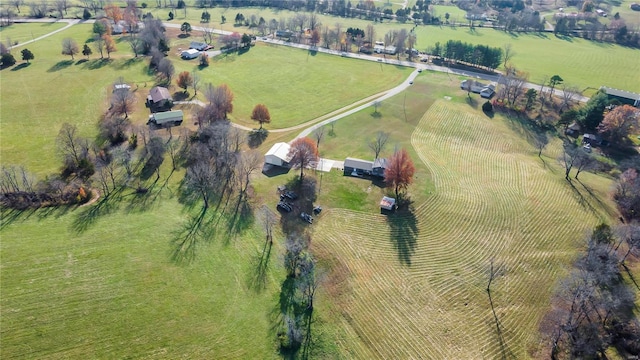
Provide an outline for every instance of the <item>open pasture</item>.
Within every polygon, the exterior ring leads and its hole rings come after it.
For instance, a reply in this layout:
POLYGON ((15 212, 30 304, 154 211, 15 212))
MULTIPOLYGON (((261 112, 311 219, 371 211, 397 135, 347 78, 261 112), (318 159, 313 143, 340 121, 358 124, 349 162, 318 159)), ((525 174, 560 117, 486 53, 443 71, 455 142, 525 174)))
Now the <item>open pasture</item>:
MULTIPOLYGON (((428 196, 410 193, 414 200, 413 211, 388 216, 343 209, 330 209, 314 231, 314 250, 335 264, 333 277, 343 279, 335 294, 341 328, 349 335, 339 343, 343 349, 351 349, 358 358, 399 358, 420 357, 433 359, 452 358, 529 358, 538 343, 537 323, 546 310, 553 286, 573 257, 586 230, 608 215, 601 209, 593 210, 576 199, 588 192, 576 181, 576 193, 568 187, 555 164, 544 165, 528 142, 515 135, 503 119, 490 119, 440 99, 427 111, 411 136, 411 143, 419 157, 414 160, 417 166, 427 168, 435 185, 435 191, 428 196), (501 332, 496 332, 496 323, 486 291, 491 260, 502 270, 491 286, 492 299, 501 332)), ((595 204, 596 199, 586 197, 585 202, 595 204)))
MULTIPOLYGON (((14 24, 10 26, 0 27, 0 41, 5 44, 10 40, 12 45, 16 43, 21 44, 27 41, 29 41, 51 32, 59 29, 65 26, 65 23, 26 23, 14 24)), ((15 50, 14 56, 18 61, 20 58, 19 51, 25 47, 20 47, 15 50)))

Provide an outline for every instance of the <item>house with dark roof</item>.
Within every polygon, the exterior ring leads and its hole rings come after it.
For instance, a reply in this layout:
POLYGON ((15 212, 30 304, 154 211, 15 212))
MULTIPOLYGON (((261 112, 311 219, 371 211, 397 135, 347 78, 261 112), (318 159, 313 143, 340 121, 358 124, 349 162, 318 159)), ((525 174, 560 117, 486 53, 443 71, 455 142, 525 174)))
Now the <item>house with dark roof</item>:
POLYGON ((160 86, 156 86, 150 90, 149 94, 147 98, 146 105, 153 112, 170 111, 173 105, 171 96, 168 89, 160 86))
POLYGON ((635 93, 623 90, 616 89, 602 86, 600 89, 604 90, 610 100, 617 100, 622 104, 626 104, 631 105, 635 107, 640 107, 640 94, 635 93))
POLYGON ((345 159, 343 168, 344 170, 344 175, 357 177, 368 176, 372 175, 373 169, 373 163, 374 162, 370 161, 349 157, 345 159))

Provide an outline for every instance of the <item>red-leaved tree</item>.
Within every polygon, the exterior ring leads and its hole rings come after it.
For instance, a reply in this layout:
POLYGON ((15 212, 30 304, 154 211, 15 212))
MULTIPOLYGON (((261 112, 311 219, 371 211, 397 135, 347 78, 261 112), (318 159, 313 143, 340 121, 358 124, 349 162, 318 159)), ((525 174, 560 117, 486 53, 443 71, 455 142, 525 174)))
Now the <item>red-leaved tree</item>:
POLYGON ((616 140, 618 141, 622 140, 632 132, 638 130, 640 114, 640 110, 629 105, 623 105, 616 107, 605 115, 603 120, 597 129, 601 133, 608 134, 612 140, 616 140))
POLYGON ((257 104, 254 108, 251 117, 251 119, 260 123, 260 129, 262 129, 263 125, 263 123, 270 123, 271 120, 269 111, 265 104, 257 104))
POLYGON ((310 165, 317 163, 318 159, 318 152, 316 144, 311 138, 306 137, 302 138, 298 138, 292 142, 290 150, 288 154, 291 159, 290 161, 290 165, 295 168, 300 168, 300 180, 304 179, 303 178, 303 172, 304 168, 310 165))
POLYGON ((393 154, 389 160, 384 173, 384 177, 387 187, 394 187, 395 191, 396 199, 398 199, 399 193, 400 190, 404 190, 412 183, 415 170, 414 164, 405 149, 400 149, 393 154))

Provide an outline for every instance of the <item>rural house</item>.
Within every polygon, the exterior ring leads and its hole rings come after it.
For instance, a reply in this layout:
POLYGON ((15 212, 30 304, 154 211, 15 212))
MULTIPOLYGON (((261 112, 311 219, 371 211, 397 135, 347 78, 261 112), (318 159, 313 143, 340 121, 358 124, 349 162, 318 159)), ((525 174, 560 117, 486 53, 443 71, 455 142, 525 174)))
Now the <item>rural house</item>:
POLYGON ((383 158, 378 158, 373 161, 372 175, 377 177, 384 178, 384 173, 387 166, 387 159, 383 158))
POLYGON ((164 128, 168 128, 181 125, 183 121, 183 114, 182 110, 178 110, 174 111, 170 111, 151 114, 147 123, 150 127, 155 129, 164 128))
POLYGON ((610 100, 618 100, 622 104, 626 104, 631 105, 635 107, 640 107, 640 94, 634 93, 627 91, 605 87, 604 86, 599 89, 604 90, 610 100))
POLYGON ((150 109, 152 113, 155 112, 167 111, 171 110, 173 105, 172 101, 171 96, 168 89, 163 87, 155 86, 157 87, 152 88, 147 98, 146 105, 150 109))
POLYGON ((344 162, 344 175, 351 176, 359 177, 372 175, 373 171, 373 163, 374 162, 355 158, 346 158, 344 162))
POLYGON ((495 91, 495 85, 491 84, 487 85, 481 83, 474 80, 467 79, 462 81, 460 85, 461 89, 475 93, 480 94, 482 98, 490 98, 494 95, 495 91))
POLYGON ((265 163, 281 167, 288 167, 291 159, 289 155, 290 145, 287 143, 281 142, 273 145, 270 149, 265 155, 265 163))

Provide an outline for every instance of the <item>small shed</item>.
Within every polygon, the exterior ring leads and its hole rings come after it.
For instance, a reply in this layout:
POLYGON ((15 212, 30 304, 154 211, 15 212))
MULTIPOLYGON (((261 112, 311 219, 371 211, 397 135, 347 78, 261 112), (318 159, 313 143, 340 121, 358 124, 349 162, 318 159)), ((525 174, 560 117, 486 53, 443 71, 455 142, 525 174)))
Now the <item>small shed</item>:
POLYGON ((200 51, 199 51, 195 49, 190 49, 182 51, 181 56, 184 59, 194 59, 196 58, 200 55, 200 51))
POLYGON ((354 176, 359 177, 367 175, 371 175, 373 171, 373 163, 374 162, 355 158, 346 158, 344 162, 344 175, 350 176, 354 176))
POLYGON ((182 110, 177 110, 175 111, 171 111, 155 113, 150 116, 147 125, 157 128, 167 128, 181 125, 183 121, 183 114, 182 110))
POLYGON ((391 197, 383 196, 382 201, 381 199, 380 206, 381 210, 394 211, 396 206, 396 199, 391 197))
POLYGON ((288 167, 291 159, 289 155, 290 147, 288 143, 281 142, 273 145, 270 149, 265 155, 265 163, 277 166, 284 167, 288 167))

